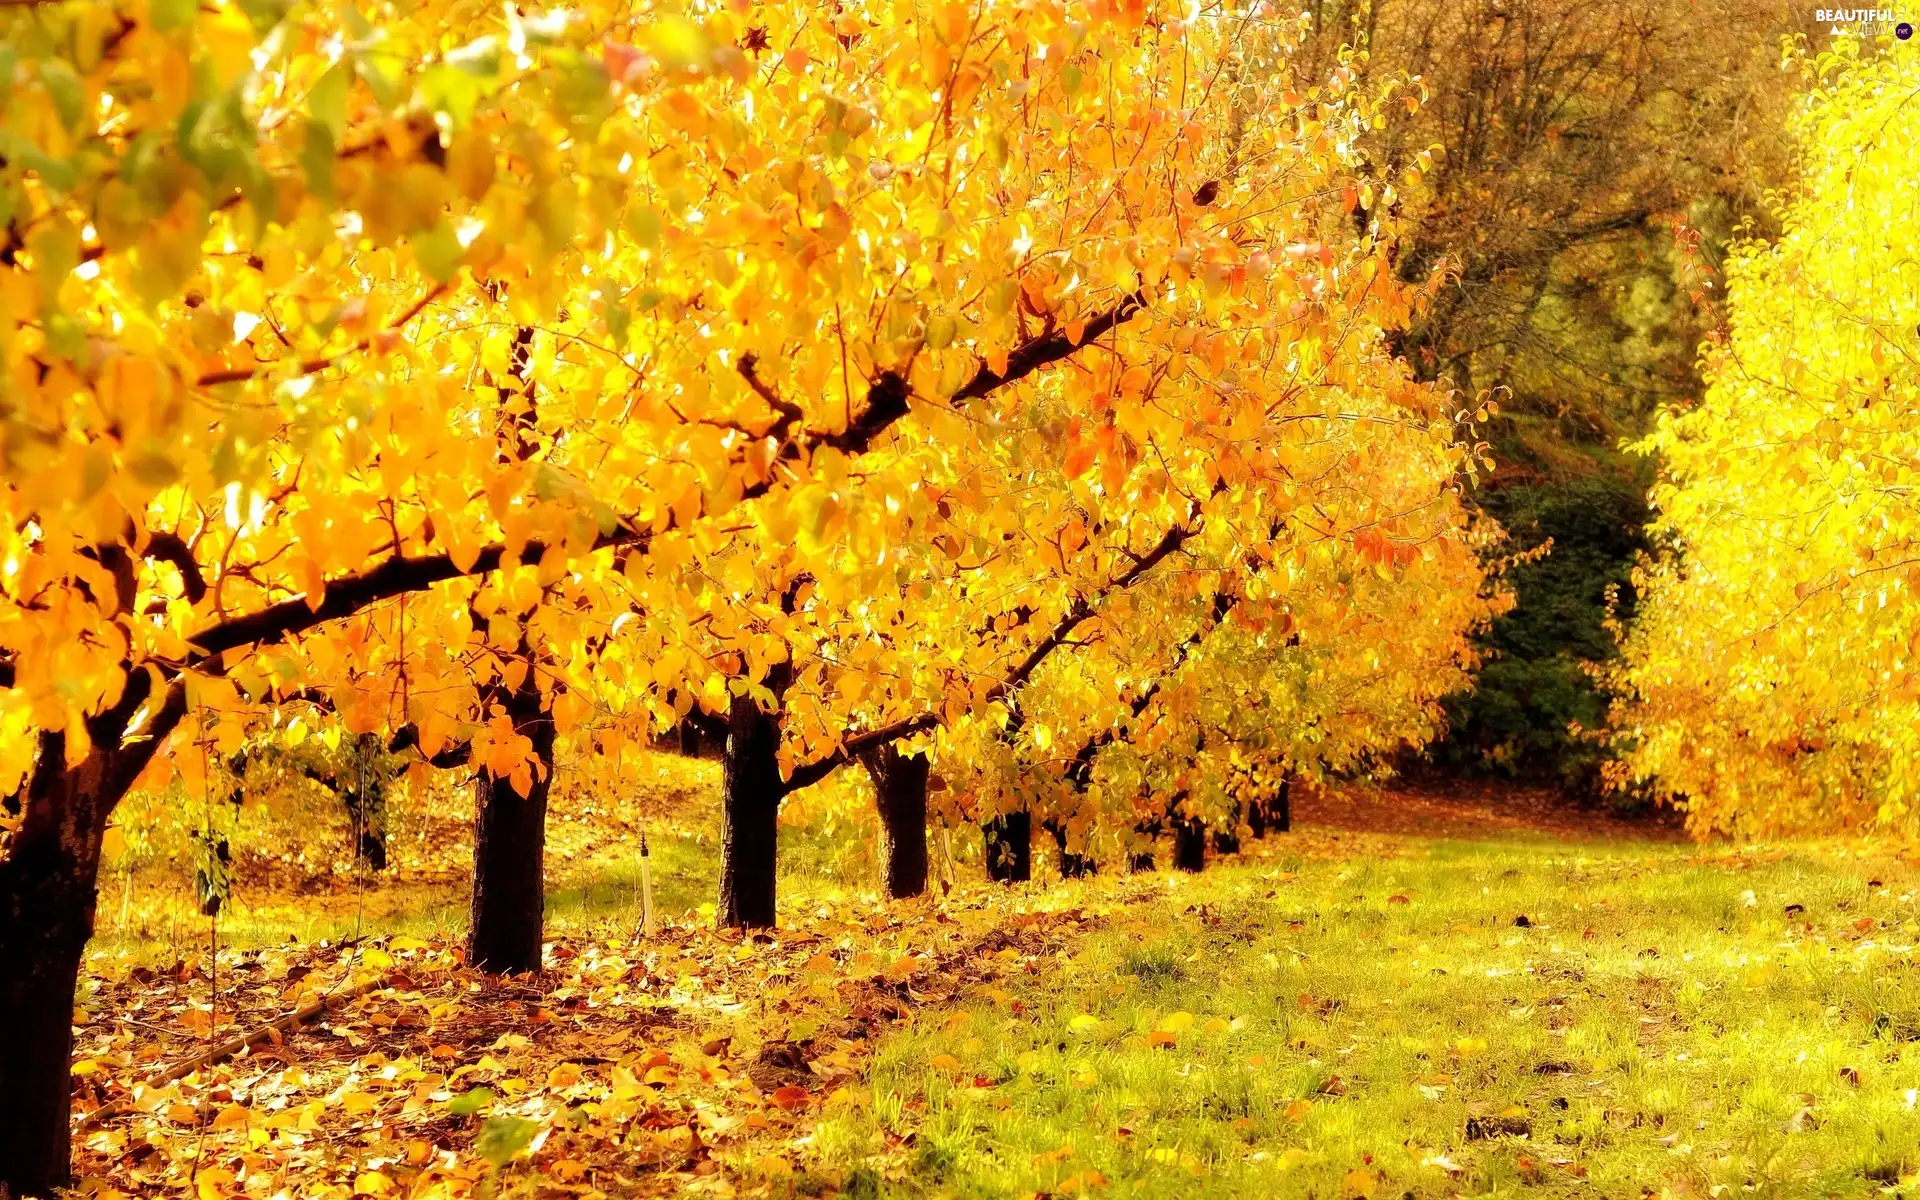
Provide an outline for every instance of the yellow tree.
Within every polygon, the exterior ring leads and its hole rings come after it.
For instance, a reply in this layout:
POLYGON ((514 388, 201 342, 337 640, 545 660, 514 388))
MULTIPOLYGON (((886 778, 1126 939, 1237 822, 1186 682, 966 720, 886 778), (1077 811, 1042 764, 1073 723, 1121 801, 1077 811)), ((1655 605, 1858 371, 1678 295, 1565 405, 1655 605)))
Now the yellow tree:
POLYGON ((1706 352, 1708 391, 1697 406, 1666 411, 1644 448, 1662 456, 1662 476, 1653 494, 1664 551, 1641 572, 1642 599, 1616 683, 1615 732, 1624 755, 1622 774, 1685 804, 1694 827, 1760 834, 1807 828, 1862 828, 1878 820, 1912 827, 1920 785, 1920 520, 1911 498, 1920 466, 1920 387, 1913 336, 1920 321, 1920 260, 1913 251, 1920 222, 1920 136, 1906 115, 1920 89, 1920 56, 1905 42, 1876 47, 1842 43, 1806 66, 1811 93, 1794 126, 1804 154, 1802 177, 1785 196, 1779 240, 1742 246, 1728 264, 1728 336, 1706 352))
MULTIPOLYGON (((126 791, 184 744, 240 745, 253 714, 275 697, 317 688, 366 731, 414 728, 429 754, 451 739, 481 750, 492 799, 535 791, 571 680, 568 657, 633 607, 611 581, 648 578, 653 554, 710 552, 740 523, 796 537, 795 578, 861 524, 874 547, 912 534, 903 513, 853 502, 866 460, 999 406, 1013 412, 1045 393, 1071 412, 1052 445, 1068 475, 1128 473, 1192 422, 1227 430, 1213 488, 1185 487, 1216 509, 1283 481, 1288 462, 1271 429, 1303 397, 1374 376, 1381 328, 1405 315, 1376 231, 1333 242, 1311 196, 1338 197, 1387 95, 1361 92, 1344 66, 1313 82, 1284 79, 1292 25, 1259 6, 906 3, 889 6, 594 7, 534 17, 439 2, 410 7, 52 0, 1 6, 0 231, 0 509, 0 837, 0 1184, 31 1193, 66 1180, 68 1003, 92 920, 101 836, 126 791)), ((1109 561, 1194 518, 1153 493, 1140 518, 1098 551, 1109 561)), ((715 675, 711 659, 684 657, 655 687, 699 695, 715 675)), ((1424 420, 1432 398, 1388 376, 1381 395, 1424 420)), ((756 630, 735 621, 734 659, 752 676, 756 630)))
MULTIPOLYGON (((975 794, 977 808, 1037 812, 1070 870, 1172 825, 1190 854, 1199 851, 1199 828, 1209 824, 1230 836, 1248 810, 1289 775, 1319 776, 1356 769, 1400 749, 1420 747, 1439 730, 1439 697, 1469 685, 1476 659, 1469 636, 1511 602, 1482 572, 1480 554, 1493 530, 1465 525, 1443 468, 1424 476, 1434 490, 1422 511, 1398 514, 1388 534, 1369 523, 1342 541, 1309 537, 1280 541, 1271 564, 1252 558, 1211 593, 1188 594, 1184 611, 1136 597, 1122 623, 1127 632, 1043 671, 1022 701, 1017 738, 988 735, 951 774, 975 794)), ((1401 499, 1419 491, 1420 472, 1402 467, 1392 489, 1401 499)))

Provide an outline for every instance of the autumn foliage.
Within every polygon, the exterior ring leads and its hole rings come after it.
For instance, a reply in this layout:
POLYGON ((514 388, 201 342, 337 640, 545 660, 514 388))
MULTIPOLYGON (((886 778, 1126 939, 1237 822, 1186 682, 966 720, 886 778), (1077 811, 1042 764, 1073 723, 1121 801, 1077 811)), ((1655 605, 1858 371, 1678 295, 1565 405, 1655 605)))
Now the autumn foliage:
POLYGON ((0 1024, 0 1179, 29 1190, 65 1179, 67 999, 91 927, 102 838, 129 790, 204 796, 226 765, 329 721, 424 770, 472 771, 477 825, 473 961, 515 970, 540 967, 540 836, 559 753, 617 777, 630 748, 689 721, 728 745, 726 923, 770 924, 779 801, 845 764, 930 759, 918 828, 1034 813, 1078 853, 1105 856, 1172 821, 1226 823, 1289 774, 1344 769, 1432 734, 1438 697, 1465 681, 1469 633, 1497 608, 1460 495, 1477 464, 1471 411, 1412 376, 1384 342, 1424 298, 1399 279, 1388 199, 1419 177, 1374 178, 1366 141, 1421 98, 1409 82, 1362 82, 1347 60, 1305 79, 1289 63, 1299 24, 1267 7, 935 3, 517 13, 435 4, 381 8, 72 1, 0 9, 9 97, 0 131, 0 417, 0 790, 0 1024))
POLYGON ((1806 829, 1863 829, 1881 820, 1911 830, 1920 775, 1914 731, 1920 698, 1920 581, 1910 497, 1920 440, 1914 352, 1916 297, 1912 243, 1920 214, 1912 177, 1920 146, 1903 114, 1920 82, 1920 61, 1904 42, 1877 49, 1846 41, 1806 64, 1811 96, 1797 123, 1804 175, 1783 201, 1781 238, 1744 245, 1729 265, 1726 336, 1706 350, 1710 386, 1698 405, 1667 412, 1646 445, 1662 457, 1655 532, 1666 550, 1641 572, 1642 612, 1626 641, 1614 722, 1625 753, 1621 774, 1684 801, 1696 826, 1751 834, 1806 829))

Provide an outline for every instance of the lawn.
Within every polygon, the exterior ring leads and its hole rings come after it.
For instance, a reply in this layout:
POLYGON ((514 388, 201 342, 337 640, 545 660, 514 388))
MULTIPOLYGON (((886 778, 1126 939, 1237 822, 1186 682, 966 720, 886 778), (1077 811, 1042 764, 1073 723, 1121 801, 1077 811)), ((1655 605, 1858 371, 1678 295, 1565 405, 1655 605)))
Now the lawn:
MULTIPOLYGON (((108 879, 103 936, 80 998, 83 1110, 112 1100, 134 1110, 88 1128, 81 1165, 103 1195, 301 1198, 718 1194, 847 1197, 1657 1195, 1865 1196, 1909 1188, 1920 1166, 1920 1008, 1914 868, 1902 858, 1825 845, 1749 849, 1687 845, 1663 830, 1555 816, 1545 807, 1397 792, 1310 798, 1295 833, 1274 835, 1196 876, 1163 872, 1058 884, 1044 859, 1036 883, 1006 890, 983 884, 964 853, 953 893, 908 905, 876 901, 871 829, 799 810, 783 837, 783 927, 772 941, 722 936, 710 927, 715 831, 683 793, 711 788, 712 765, 664 762, 631 809, 561 816, 550 861, 550 968, 541 979, 490 981, 460 965, 461 879, 426 867, 283 889, 259 860, 234 887, 217 975, 204 970, 208 922, 178 901, 177 866, 151 858, 132 870, 124 927, 108 879), (141 1084, 195 1047, 362 980, 381 985, 287 1039, 160 1086, 141 1084), (658 929, 641 930, 635 829, 648 830, 658 929)), ((403 813, 402 834, 428 838, 445 814, 403 813)))
POLYGON ((1193 877, 1163 876, 1074 951, 884 1040, 874 1054, 865 1097, 821 1123, 814 1140, 822 1176, 850 1194, 1004 1196, 1085 1192, 1105 1196, 1868 1195, 1910 1186, 1920 1166, 1920 993, 1911 867, 1810 849, 1752 854, 1669 845, 1361 839, 1351 856, 1306 857, 1273 838, 1253 858, 1193 877))

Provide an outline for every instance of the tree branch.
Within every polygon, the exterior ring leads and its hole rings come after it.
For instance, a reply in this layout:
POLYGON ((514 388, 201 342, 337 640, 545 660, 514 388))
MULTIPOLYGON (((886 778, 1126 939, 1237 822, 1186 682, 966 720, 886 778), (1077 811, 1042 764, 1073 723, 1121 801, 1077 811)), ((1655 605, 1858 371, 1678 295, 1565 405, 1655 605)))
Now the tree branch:
MULTIPOLYGON (((484 546, 465 566, 457 565, 449 552, 412 556, 396 555, 368 569, 328 581, 323 598, 315 605, 302 596, 212 624, 188 639, 200 654, 191 666, 239 648, 274 644, 328 622, 347 618, 376 603, 456 578, 492 573, 499 568, 507 553, 504 541, 484 546)), ((952 399, 957 402, 979 398, 1070 356, 1077 348, 1144 310, 1145 295, 1137 291, 1088 323, 1077 343, 1058 331, 1029 340, 1010 353, 1005 373, 995 373, 984 366, 952 399)), ((840 433, 804 435, 784 442, 779 457, 790 461, 805 458, 825 446, 850 454, 863 454, 884 431, 908 413, 910 390, 903 375, 884 371, 869 387, 865 408, 840 433)), ((625 548, 632 552, 646 552, 654 535, 626 521, 596 539, 591 549, 625 548)), ((530 540, 520 551, 520 561, 538 561, 549 550, 545 543, 530 540)), ((742 490, 742 502, 762 497, 774 487, 771 476, 742 490)), ((409 320, 438 294, 438 288, 401 317, 396 326, 409 320)), ((678 518, 670 515, 662 529, 677 528, 678 518)), ((1127 577, 1129 583, 1145 566, 1139 567, 1127 577)))
MULTIPOLYGON (((795 769, 785 786, 788 793, 821 781, 837 769, 878 748, 942 725, 939 715, 928 711, 848 738, 830 755, 795 769)), ((1048 634, 1009 673, 985 692, 982 703, 998 701, 1025 684, 1036 670, 1056 650, 1066 643, 1075 628, 1094 614, 1093 600, 1078 595, 1048 634)), ((1192 523, 1172 526, 1146 555, 1139 557, 1128 570, 1107 583, 1095 594, 1094 600, 1127 588, 1171 554, 1197 531, 1192 523)))

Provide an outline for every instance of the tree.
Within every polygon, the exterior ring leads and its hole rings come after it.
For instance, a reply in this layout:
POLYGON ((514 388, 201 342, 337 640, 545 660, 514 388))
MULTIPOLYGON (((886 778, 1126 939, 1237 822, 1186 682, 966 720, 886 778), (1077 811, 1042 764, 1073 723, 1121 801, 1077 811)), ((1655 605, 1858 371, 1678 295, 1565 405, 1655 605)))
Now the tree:
MULTIPOLYGON (((181 768, 188 739, 236 752, 280 696, 318 689, 353 734, 412 735, 428 759, 464 743, 483 778, 480 812, 512 791, 530 837, 557 742, 603 689, 665 727, 697 703, 751 728, 780 653, 757 624, 652 588, 753 532, 793 552, 739 591, 747 604, 924 527, 931 497, 893 509, 865 482, 968 446, 968 421, 1045 411, 1025 442, 1103 506, 1136 509, 1048 580, 1050 614, 1064 616, 1099 568, 1190 520, 1205 539, 1228 542, 1239 512, 1286 493, 1305 446, 1336 445, 1364 463, 1377 428, 1405 431, 1421 461, 1451 480, 1468 457, 1440 403, 1389 364, 1381 337, 1418 299, 1392 279, 1377 231, 1352 232, 1332 202, 1360 166, 1355 140, 1397 93, 1335 65, 1303 97, 1279 85, 1297 26, 1255 7, 1187 16, 1119 5, 851 10, 749 4, 694 20, 674 10, 500 15, 434 3, 369 19, 350 7, 117 9, 103 0, 65 0, 0 8, 10 87, 0 133, 0 457, 7 465, 0 497, 0 1023, 0 1185, 31 1193, 65 1183, 70 998, 93 919, 101 837, 122 797, 181 768), (698 622, 714 653, 649 658, 647 680, 588 680, 623 619, 649 649, 698 622), (1191 458, 1158 471, 1141 466, 1193 432, 1191 458)), ((871 726, 803 715, 790 766, 852 753, 871 726)), ((996 700, 988 675, 953 710, 996 700)), ((538 869, 509 887, 526 906, 538 869)))
POLYGON ((1453 280, 1408 328, 1400 346, 1422 378, 1448 378, 1463 394, 1497 396, 1499 410, 1484 428, 1499 469, 1470 499, 1514 533, 1496 554, 1511 561, 1553 539, 1546 558, 1517 566, 1517 606, 1490 629, 1473 694, 1457 697, 1440 758, 1456 766, 1531 776, 1593 795, 1607 750, 1591 734, 1609 699, 1586 666, 1614 653, 1603 631, 1608 586, 1629 606, 1627 579, 1642 548, 1650 464, 1620 452, 1622 441, 1645 436, 1659 407, 1698 397, 1697 346, 1715 325, 1718 273, 1729 242, 1744 225, 1771 231, 1775 215, 1767 193, 1792 171, 1784 118, 1794 88, 1780 65, 1782 38, 1827 39, 1812 9, 1770 0, 1316 0, 1308 54, 1331 59, 1347 42, 1366 45, 1366 71, 1419 76, 1429 101, 1375 135, 1369 149, 1386 171, 1433 156, 1420 187, 1403 190, 1397 266, 1404 278, 1422 278, 1445 261, 1453 280))
POLYGON ((1911 177, 1920 144, 1904 113, 1920 89, 1920 57, 1904 42, 1872 47, 1845 42, 1803 65, 1809 95, 1793 127, 1803 146, 1801 179, 1784 198, 1778 240, 1743 242, 1728 264, 1727 337, 1706 350, 1707 392, 1698 405, 1667 410, 1641 449, 1661 455, 1662 473, 1654 493, 1656 553, 1636 576, 1643 597, 1617 672, 1613 729, 1624 756, 1622 775, 1686 806, 1691 826, 1752 836, 1788 830, 1912 826, 1920 768, 1917 728, 1920 563, 1912 552, 1917 530, 1908 493, 1920 444, 1913 334, 1920 317, 1915 263, 1902 241, 1920 216, 1911 177))

